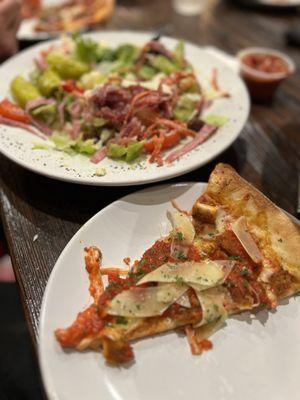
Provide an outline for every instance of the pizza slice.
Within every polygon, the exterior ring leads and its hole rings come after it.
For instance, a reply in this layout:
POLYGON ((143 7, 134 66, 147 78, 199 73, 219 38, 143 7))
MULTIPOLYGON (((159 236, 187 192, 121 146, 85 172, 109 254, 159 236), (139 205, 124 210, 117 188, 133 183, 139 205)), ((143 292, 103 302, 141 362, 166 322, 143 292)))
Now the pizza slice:
POLYGON ((191 212, 182 211, 174 202, 175 212, 167 212, 172 228, 168 235, 158 240, 129 269, 101 267, 101 251, 94 247, 86 248, 86 266, 90 280, 90 292, 95 302, 80 314, 70 327, 56 330, 55 336, 63 348, 102 350, 107 362, 117 364, 130 361, 134 357, 130 341, 169 330, 180 329, 186 333, 193 354, 199 354, 213 347, 209 337, 222 326, 229 315, 262 307, 275 308, 279 300, 292 295, 300 291, 300 230, 287 215, 261 193, 244 180, 229 165, 219 164, 212 173, 206 190, 194 204, 191 212), (108 275, 108 285, 104 288, 103 275, 108 275))
POLYGON ((54 6, 42 8, 37 22, 35 26, 35 31, 40 31, 53 33, 62 32, 69 32, 76 31, 97 25, 105 20, 112 15, 114 8, 114 0, 68 0, 67 2, 54 6))

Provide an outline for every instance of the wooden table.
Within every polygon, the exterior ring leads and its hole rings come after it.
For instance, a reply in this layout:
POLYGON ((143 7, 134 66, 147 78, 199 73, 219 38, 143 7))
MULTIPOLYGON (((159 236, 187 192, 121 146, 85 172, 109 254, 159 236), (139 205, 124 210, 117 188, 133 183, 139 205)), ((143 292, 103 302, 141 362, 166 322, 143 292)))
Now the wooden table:
MULTIPOLYGON (((136 187, 114 188, 88 187, 59 182, 37 175, 22 168, 0 156, 0 192, 3 224, 28 324, 33 340, 37 339, 40 306, 47 281, 54 265, 61 251, 81 225, 99 210, 118 198, 137 189, 136 187)), ((174 180, 177 181, 205 181, 216 162, 222 161, 230 163, 247 179, 260 189, 280 206, 291 213, 295 213, 297 194, 297 167, 300 151, 300 77, 298 72, 281 87, 273 106, 253 106, 250 119, 238 140, 223 154, 205 167, 174 180)), ((119 2, 115 15, 105 28, 110 29, 127 29, 159 31, 203 45, 214 45, 233 54, 241 48, 254 45, 274 47, 285 51, 300 65, 300 51, 285 46, 283 35, 284 31, 299 19, 294 11, 290 14, 269 14, 241 8, 231 3, 212 0, 202 17, 182 17, 173 12, 169 1, 158 0, 119 2)))

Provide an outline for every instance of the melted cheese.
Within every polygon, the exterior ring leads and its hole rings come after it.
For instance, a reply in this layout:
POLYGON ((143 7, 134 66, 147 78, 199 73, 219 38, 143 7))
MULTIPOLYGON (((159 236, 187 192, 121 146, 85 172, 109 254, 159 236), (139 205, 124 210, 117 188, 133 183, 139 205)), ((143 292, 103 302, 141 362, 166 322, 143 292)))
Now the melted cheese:
POLYGON ((113 315, 127 317, 137 317, 141 318, 146 317, 159 316, 169 307, 185 293, 188 288, 186 285, 180 284, 163 284, 155 287, 135 288, 125 290, 114 297, 111 301, 108 310, 108 314, 113 315))
POLYGON ((189 261, 181 263, 167 263, 156 269, 143 277, 137 284, 139 285, 148 282, 182 283, 188 284, 193 283, 204 289, 214 286, 219 285, 225 281, 234 263, 229 261, 213 261, 208 260, 201 262, 195 262, 189 261))

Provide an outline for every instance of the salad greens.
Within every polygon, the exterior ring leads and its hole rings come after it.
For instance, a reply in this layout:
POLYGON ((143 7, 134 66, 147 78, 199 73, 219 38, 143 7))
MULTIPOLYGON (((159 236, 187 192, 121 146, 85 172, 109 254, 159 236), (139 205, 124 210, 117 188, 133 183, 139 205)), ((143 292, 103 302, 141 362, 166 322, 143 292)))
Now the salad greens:
MULTIPOLYGON (((11 83, 11 92, 16 103, 28 113, 24 118, 28 123, 33 122, 51 139, 56 150, 72 154, 80 153, 90 157, 92 162, 97 162, 106 157, 131 163, 144 154, 150 154, 149 162, 163 163, 162 152, 176 146, 183 138, 195 136, 196 132, 189 128, 189 122, 198 118, 207 124, 220 127, 227 122, 227 117, 211 114, 201 117, 201 105, 207 101, 191 65, 185 60, 184 41, 179 41, 173 50, 167 48, 159 41, 153 40, 140 47, 130 43, 124 43, 115 48, 108 47, 91 39, 77 34, 39 54, 41 60, 30 74, 28 80, 21 76, 15 77, 11 83)), ((48 149, 48 145, 36 144, 34 149, 48 149)))
POLYGON ((224 125, 228 122, 228 117, 220 115, 213 114, 209 114, 202 117, 202 119, 205 123, 221 127, 224 125))

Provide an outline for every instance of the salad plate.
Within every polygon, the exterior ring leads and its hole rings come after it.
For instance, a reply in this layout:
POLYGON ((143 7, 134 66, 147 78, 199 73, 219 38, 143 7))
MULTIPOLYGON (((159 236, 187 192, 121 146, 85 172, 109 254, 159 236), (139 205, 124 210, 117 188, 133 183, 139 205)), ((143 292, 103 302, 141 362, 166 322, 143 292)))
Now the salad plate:
POLYGON ((189 210, 195 201, 206 188, 206 183, 183 183, 157 186, 131 194, 113 203, 98 213, 79 230, 64 249, 51 274, 44 296, 41 310, 39 340, 39 358, 43 379, 49 400, 69 400, 102 398, 108 400, 153 400, 196 398, 201 391, 201 397, 216 400, 238 400, 242 397, 246 400, 253 400, 253 389, 257 400, 263 400, 267 397, 279 400, 293 395, 297 398, 298 388, 297 364, 299 351, 298 329, 299 313, 299 296, 282 303, 275 312, 261 310, 254 315, 248 312, 229 319, 224 329, 214 333, 214 350, 205 352, 200 356, 191 356, 185 336, 172 332, 134 342, 136 361, 121 367, 112 366, 105 362, 100 352, 90 351, 77 352, 63 349, 55 339, 54 332, 57 327, 67 326, 73 322, 74 316, 93 302, 88 293, 89 280, 84 267, 84 247, 93 245, 101 249, 103 256, 103 265, 123 265, 123 258, 126 253, 132 260, 138 259, 157 238, 168 231, 165 214, 173 209, 169 201, 175 199, 180 207, 189 210))
MULTIPOLYGON (((212 94, 211 83, 214 70, 218 75, 218 86, 226 96, 216 96, 215 92, 206 103, 203 113, 203 119, 218 124, 216 131, 197 147, 170 162, 150 162, 148 157, 140 157, 132 162, 125 162, 124 157, 116 160, 116 153, 111 151, 112 158, 106 157, 98 163, 91 162, 87 156, 74 149, 80 148, 89 153, 90 149, 73 142, 71 151, 59 151, 50 140, 45 141, 17 126, 0 125, 0 152, 18 164, 37 173, 56 179, 82 184, 95 185, 136 185, 168 179, 186 173, 203 165, 210 161, 230 146, 240 133, 247 119, 249 112, 249 99, 247 91, 239 76, 225 65, 220 59, 204 48, 185 43, 185 58, 188 63, 188 68, 192 68, 200 87, 208 93, 212 94), (219 124, 221 116, 223 123, 219 124)), ((36 45, 22 52, 2 65, 0 70, 1 78, 0 86, 2 98, 12 99, 11 84, 17 76, 21 75, 23 79, 32 79, 32 74, 35 67, 35 60, 51 46, 57 46, 58 41, 36 45)), ((141 47, 152 38, 151 33, 115 32, 99 32, 85 36, 106 46, 116 48, 125 43, 141 47)), ((175 48, 178 42, 174 39, 165 37, 161 39, 161 43, 168 51, 175 48)), ((58 109, 60 103, 55 99, 58 109)), ((54 60, 54 69, 58 65, 54 60)), ((48 103, 54 99, 47 99, 48 103)), ((153 80, 157 79, 156 75, 153 80)))

